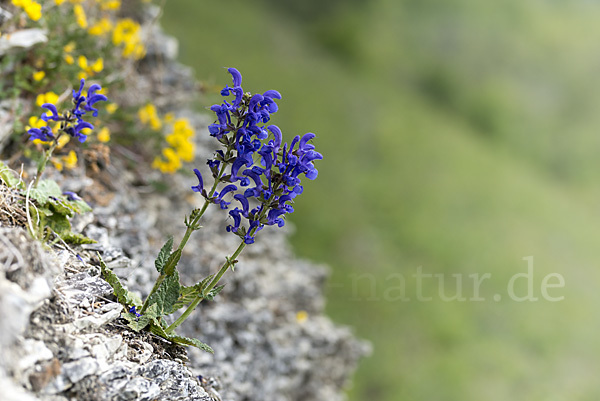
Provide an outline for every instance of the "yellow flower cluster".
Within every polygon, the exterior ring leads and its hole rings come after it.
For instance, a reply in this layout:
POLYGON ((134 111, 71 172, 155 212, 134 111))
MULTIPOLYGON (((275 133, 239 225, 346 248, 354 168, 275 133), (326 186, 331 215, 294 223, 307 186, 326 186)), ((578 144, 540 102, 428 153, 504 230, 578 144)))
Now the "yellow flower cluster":
POLYGON ((114 29, 112 37, 113 45, 118 46, 123 45, 122 56, 137 59, 144 57, 146 51, 139 34, 140 32, 140 25, 131 19, 126 18, 118 21, 114 29))
POLYGON ((102 10, 116 10, 120 9, 121 5, 121 1, 119 0, 96 0, 97 3, 99 3, 102 10))
POLYGON ((23 9, 31 20, 37 21, 41 18, 42 14, 41 12, 42 10, 41 4, 37 3, 36 1, 30 0, 12 0, 12 4, 17 7, 23 9))
POLYGON ((70 65, 74 64, 75 60, 72 54, 75 49, 75 42, 69 42, 68 44, 63 47, 63 53, 64 51, 63 57, 66 63, 70 65))
POLYGON ((113 29, 113 25, 112 23, 108 18, 104 17, 97 22, 89 28, 88 32, 92 35, 95 36, 100 36, 104 35, 108 33, 113 29))
POLYGON ((104 63, 103 58, 99 58, 93 63, 89 63, 85 56, 80 55, 78 58, 78 64, 82 71, 78 75, 78 79, 85 79, 98 73, 102 71, 104 67, 104 63))
POLYGON ((191 141, 194 135, 194 130, 186 119, 177 119, 173 125, 173 132, 167 135, 165 139, 170 146, 175 150, 177 155, 184 161, 189 162, 193 161, 195 148, 193 142, 191 141))
POLYGON ((87 18, 85 12, 83 8, 80 4, 76 4, 74 7, 74 12, 77 24, 83 29, 86 29, 88 26, 87 18))
POLYGON ((190 162, 194 159, 195 147, 193 141, 194 131, 187 119, 176 119, 172 126, 173 131, 164 138, 171 147, 167 147, 162 150, 162 157, 157 156, 152 163, 152 168, 160 170, 163 173, 175 173, 182 165, 182 161, 190 162))
POLYGON ((151 128, 156 131, 160 130, 162 127, 162 123, 157 113, 155 106, 151 104, 147 104, 147 105, 139 109, 138 113, 138 117, 142 123, 146 125, 150 125, 151 128))
POLYGON ((36 98, 36 105, 40 108, 43 104, 48 103, 56 104, 59 98, 59 96, 53 92, 46 92, 48 93, 39 94, 36 98))
POLYGON ((75 151, 71 150, 68 154, 58 157, 52 157, 50 160, 54 166, 58 171, 62 171, 65 167, 67 170, 74 169, 77 165, 78 160, 75 151))

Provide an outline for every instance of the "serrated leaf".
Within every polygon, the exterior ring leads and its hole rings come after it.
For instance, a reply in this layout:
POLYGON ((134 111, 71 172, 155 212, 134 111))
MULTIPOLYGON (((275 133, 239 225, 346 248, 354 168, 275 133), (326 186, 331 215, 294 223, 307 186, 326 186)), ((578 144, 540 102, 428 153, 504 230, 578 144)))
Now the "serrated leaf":
POLYGON ((128 327, 137 332, 140 331, 146 327, 152 322, 152 318, 146 315, 138 317, 134 314, 128 312, 122 314, 122 317, 126 319, 129 323, 128 322, 128 327))
POLYGON ((166 339, 170 339, 170 336, 166 332, 164 329, 157 320, 158 319, 153 319, 153 320, 150 326, 150 331, 155 334, 166 339))
POLYGON ((204 292, 204 290, 212 280, 214 276, 214 274, 208 276, 200 282, 195 285, 195 286, 200 293, 204 292))
POLYGON ((56 182, 52 180, 41 180, 38 184, 36 188, 31 189, 30 194, 30 198, 36 200, 38 204, 42 205, 47 203, 50 197, 54 197, 57 198, 62 196, 62 192, 60 188, 56 182))
POLYGON ((156 304, 151 304, 146 310, 146 311, 143 316, 146 316, 150 318, 151 319, 155 319, 159 317, 160 317, 159 309, 158 308, 156 304))
POLYGON ((179 276, 177 270, 171 275, 166 277, 157 290, 157 291, 152 294, 148 300, 148 305, 150 305, 146 311, 147 315, 151 307, 156 307, 156 317, 160 317, 171 313, 175 310, 173 308, 179 298, 181 286, 179 282, 179 276))
POLYGON ((196 287, 197 286, 192 286, 188 287, 182 286, 180 290, 180 294, 178 300, 173 306, 173 312, 185 306, 193 301, 196 297, 200 293, 196 287))
POLYGON ((171 335, 168 339, 173 342, 180 345, 194 346, 207 352, 214 353, 214 350, 208 345, 202 342, 197 339, 191 338, 175 335, 171 335))
POLYGON ((50 216, 54 214, 53 213, 49 208, 45 207, 38 206, 36 210, 42 215, 46 216, 50 216))
POLYGON ((55 213, 70 217, 72 217, 75 213, 74 209, 68 202, 68 201, 57 198, 48 198, 47 203, 50 207, 49 208, 55 213))
POLYGON ((176 267, 181 257, 181 251, 182 250, 178 249, 172 253, 169 257, 164 267, 163 274, 167 275, 168 276, 172 275, 175 271, 175 267, 176 267))
POLYGON ((117 301, 125 307, 135 306, 137 308, 141 308, 142 304, 139 297, 125 289, 121 283, 118 277, 108 268, 100 257, 100 264, 102 276, 108 283, 113 289, 114 294, 117 298, 117 301))
POLYGON ((66 216, 61 214, 55 213, 45 218, 45 225, 51 229, 56 233, 60 235, 64 233, 71 232, 71 225, 66 216))
POLYGON ((226 285, 220 285, 222 286, 217 286, 215 287, 206 294, 203 295, 206 300, 212 301, 219 293, 225 286, 226 285))
POLYGON ((164 270, 165 265, 170 255, 172 249, 173 243, 173 238, 171 235, 163 246, 160 251, 155 261, 155 266, 158 272, 162 274, 164 270))
POLYGON ((84 201, 80 199, 72 201, 68 201, 69 203, 73 208, 77 214, 82 214, 87 212, 91 212, 93 209, 84 201))
POLYGON ((60 234, 60 236, 63 240, 64 241, 70 244, 74 244, 78 245, 83 244, 93 244, 98 242, 94 240, 81 234, 77 234, 72 232, 66 232, 68 233, 64 233, 60 234))

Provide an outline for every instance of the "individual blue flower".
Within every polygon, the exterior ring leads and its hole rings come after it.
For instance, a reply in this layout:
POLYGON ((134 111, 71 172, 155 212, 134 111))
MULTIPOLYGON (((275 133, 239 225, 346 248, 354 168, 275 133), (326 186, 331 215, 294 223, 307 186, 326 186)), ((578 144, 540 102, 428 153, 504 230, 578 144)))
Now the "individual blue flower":
POLYGON ((81 200, 81 199, 75 192, 67 191, 63 191, 63 193, 61 193, 67 197, 67 200, 72 201, 81 200))
POLYGON ((204 188, 203 187, 203 179, 201 174, 199 170, 197 169, 195 169, 193 170, 197 177, 199 181, 199 184, 195 186, 192 186, 191 188, 194 192, 198 192, 202 193, 204 188))
POLYGON ((28 130, 29 136, 30 134, 29 140, 33 140, 37 139, 42 141, 45 142, 49 142, 54 140, 55 138, 54 136, 51 128, 47 126, 45 126, 38 129, 39 128, 32 128, 28 130))
POLYGON ((40 107, 47 109, 53 114, 49 115, 46 113, 42 114, 41 118, 43 121, 48 122, 49 120, 58 121, 64 120, 64 118, 59 115, 56 106, 50 103, 45 103, 40 107))
POLYGON ((135 306, 131 306, 129 309, 129 313, 131 313, 135 315, 135 316, 139 318, 140 316, 141 318, 141 314, 139 314, 136 310, 135 306))

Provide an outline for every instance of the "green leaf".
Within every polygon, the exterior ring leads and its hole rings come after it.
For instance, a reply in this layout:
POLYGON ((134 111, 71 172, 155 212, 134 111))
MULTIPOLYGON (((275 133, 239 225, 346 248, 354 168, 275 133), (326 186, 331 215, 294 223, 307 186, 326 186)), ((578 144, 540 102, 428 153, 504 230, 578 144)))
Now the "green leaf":
POLYGON ((155 317, 152 322, 150 326, 150 331, 155 334, 166 339, 170 339, 170 336, 159 323, 155 317))
MULTIPOLYGON (((179 282, 179 276, 177 271, 174 271, 174 274, 166 277, 154 294, 152 294, 148 300, 148 305, 155 306, 157 309, 156 313, 157 313, 156 317, 160 317, 172 313, 174 310, 174 306, 178 300, 181 286, 179 282)), ((150 306, 145 313, 148 313, 150 306)))
POLYGON ((128 312, 122 314, 122 317, 126 319, 129 323, 128 322, 128 326, 135 331, 138 332, 146 327, 152 322, 152 318, 150 316, 144 315, 139 318, 134 314, 128 312))
POLYGON ((71 232, 71 226, 69 221, 65 215, 55 213, 45 218, 45 226, 51 229, 60 236, 60 235, 71 232))
POLYGON ((17 176, 15 176, 15 172, 7 166, 4 163, 0 162, 0 180, 7 186, 11 188, 24 189, 25 185, 23 181, 17 176))
POLYGON ((51 196, 57 198, 62 197, 62 192, 60 188, 56 182, 52 180, 41 180, 36 188, 31 189, 30 194, 30 198, 35 200, 41 205, 47 204, 51 196))
POLYGON ((191 287, 182 286, 180 290, 180 294, 178 300, 173 306, 173 312, 185 306, 193 301, 199 293, 197 286, 189 286, 191 287))
POLYGON ((171 335, 168 339, 177 344, 187 346, 191 345, 208 352, 214 353, 214 350, 208 345, 196 339, 175 335, 171 335))
POLYGON ((155 261, 155 266, 158 272, 162 274, 164 270, 165 265, 170 255, 173 244, 173 238, 174 237, 170 236, 165 244, 161 249, 155 261))
POLYGON ((93 209, 84 201, 80 199, 79 200, 69 201, 69 203, 77 214, 82 214, 87 212, 91 212, 93 209))
POLYGON ((170 255, 164 267, 163 274, 168 275, 168 276, 173 275, 176 266, 180 259, 181 255, 181 251, 182 250, 178 249, 170 255))
POLYGON ((137 308, 141 308, 142 303, 139 297, 125 289, 121 283, 119 279, 106 265, 99 256, 102 276, 108 283, 113 289, 114 293, 117 298, 117 301, 125 307, 135 306, 137 308))
POLYGON ((59 198, 48 198, 47 203, 52 211, 59 214, 66 216, 71 217, 75 214, 75 210, 67 201, 59 198))
POLYGON ((210 301, 212 301, 225 286, 226 285, 220 285, 222 286, 217 286, 215 287, 210 291, 206 294, 204 294, 204 298, 210 301))
POLYGON ((81 244, 91 244, 96 243, 98 242, 94 240, 81 234, 77 234, 72 232, 68 232, 60 234, 60 236, 63 240, 64 241, 70 244, 80 245, 81 244))

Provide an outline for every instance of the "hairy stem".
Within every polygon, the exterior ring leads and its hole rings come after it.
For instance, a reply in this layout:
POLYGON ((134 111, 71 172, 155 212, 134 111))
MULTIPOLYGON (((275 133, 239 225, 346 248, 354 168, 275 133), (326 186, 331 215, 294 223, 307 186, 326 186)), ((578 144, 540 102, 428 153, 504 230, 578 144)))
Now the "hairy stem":
POLYGON ((236 250, 231 256, 230 258, 226 258, 226 262, 222 266, 218 272, 214 277, 208 286, 204 289, 202 294, 198 294, 195 298, 180 317, 164 331, 170 333, 182 323, 192 312, 203 299, 203 294, 207 294, 216 286, 221 278, 229 268, 231 266, 234 264, 236 259, 247 245, 242 241, 236 250))
MULTIPOLYGON (((194 231, 198 229, 197 225, 203 215, 211 202, 206 199, 204 204, 198 213, 189 223, 185 233, 177 249, 178 250, 182 251, 194 231)), ((163 272, 158 277, 151 291, 146 298, 141 309, 140 313, 143 314, 149 306, 148 303, 150 298, 158 289, 168 275, 163 272)), ((211 198, 216 190, 218 184, 225 171, 226 166, 224 163, 218 174, 208 195, 208 198, 211 198)))
POLYGON ((33 188, 36 188, 48 162, 51 157, 53 152, 57 146, 58 142, 58 138, 56 138, 56 139, 52 144, 50 148, 44 152, 44 156, 42 160, 38 165, 37 171, 35 179, 33 183, 33 188))

